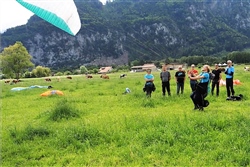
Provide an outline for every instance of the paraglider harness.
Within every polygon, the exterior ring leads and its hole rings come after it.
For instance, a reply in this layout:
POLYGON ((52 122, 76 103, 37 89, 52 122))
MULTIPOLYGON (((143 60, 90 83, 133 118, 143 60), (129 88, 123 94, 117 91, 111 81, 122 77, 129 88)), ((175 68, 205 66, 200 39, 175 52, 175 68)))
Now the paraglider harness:
POLYGON ((208 93, 210 90, 210 84, 211 80, 213 80, 215 76, 215 74, 211 73, 209 73, 209 81, 207 82, 202 83, 200 82, 196 84, 196 88, 194 92, 191 95, 192 98, 196 98, 195 97, 198 90, 201 95, 202 101, 202 107, 207 107, 209 105, 209 101, 205 99, 207 97, 208 93))
POLYGON ((143 90, 145 92, 147 92, 147 95, 150 95, 152 91, 153 93, 156 89, 156 88, 153 82, 149 81, 145 83, 143 90))
POLYGON ((195 92, 198 91, 201 93, 202 103, 202 105, 203 107, 207 107, 209 105, 209 101, 204 99, 206 98, 208 93, 208 89, 205 89, 204 86, 207 87, 208 87, 209 82, 201 83, 200 82, 196 85, 196 89, 195 92))
POLYGON ((196 90, 192 93, 191 97, 195 99, 195 97, 198 91, 201 95, 202 101, 202 107, 207 107, 209 105, 209 101, 204 99, 206 98, 206 97, 208 93, 207 87, 208 87, 209 82, 201 83, 200 82, 196 84, 196 90))
POLYGON ((236 101, 240 101, 243 100, 243 96, 244 95, 240 94, 237 96, 233 95, 227 98, 226 100, 236 101))

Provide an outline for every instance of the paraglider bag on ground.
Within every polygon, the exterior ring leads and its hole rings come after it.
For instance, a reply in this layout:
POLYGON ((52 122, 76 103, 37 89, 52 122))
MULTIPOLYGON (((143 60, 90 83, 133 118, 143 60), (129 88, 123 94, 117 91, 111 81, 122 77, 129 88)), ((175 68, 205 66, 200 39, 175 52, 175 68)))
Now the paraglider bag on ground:
POLYGON ((239 101, 243 100, 243 96, 244 95, 240 94, 237 96, 233 95, 227 98, 226 100, 239 101))
POLYGON ((153 82, 146 82, 143 89, 144 92, 149 89, 151 89, 151 91, 155 91, 156 89, 156 88, 153 82))

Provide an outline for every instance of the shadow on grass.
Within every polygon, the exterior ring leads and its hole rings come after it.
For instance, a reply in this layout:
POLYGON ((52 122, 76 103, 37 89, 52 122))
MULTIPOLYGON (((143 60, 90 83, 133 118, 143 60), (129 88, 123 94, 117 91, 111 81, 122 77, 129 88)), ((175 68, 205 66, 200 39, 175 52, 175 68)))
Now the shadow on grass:
POLYGON ((14 141, 15 143, 20 144, 24 141, 29 140, 34 140, 35 136, 36 137, 44 138, 49 136, 51 132, 45 127, 39 126, 41 127, 33 127, 29 125, 30 126, 28 126, 22 131, 18 131, 15 127, 14 129, 10 129, 9 132, 11 137, 14 141))

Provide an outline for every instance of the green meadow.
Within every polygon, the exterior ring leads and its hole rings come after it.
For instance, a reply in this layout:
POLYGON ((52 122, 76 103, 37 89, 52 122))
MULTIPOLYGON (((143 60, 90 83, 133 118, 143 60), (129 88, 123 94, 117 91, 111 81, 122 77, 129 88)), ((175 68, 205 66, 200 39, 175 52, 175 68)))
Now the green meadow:
POLYGON ((73 167, 84 166, 250 166, 250 92, 250 72, 245 72, 242 65, 235 65, 236 70, 234 79, 240 79, 241 85, 234 86, 236 94, 244 94, 244 101, 226 101, 226 90, 225 86, 220 87, 220 96, 216 97, 209 94, 207 98, 211 104, 202 111, 194 111, 192 102, 189 96, 191 92, 188 80, 186 81, 183 95, 177 96, 174 75, 175 71, 171 71, 172 76, 171 85, 171 97, 163 97, 161 91, 161 83, 158 72, 154 72, 156 89, 151 98, 147 98, 142 90, 144 83, 144 73, 127 73, 127 77, 120 79, 120 73, 112 73, 109 80, 100 79, 100 75, 93 75, 93 79, 88 79, 84 76, 73 76, 72 80, 61 77, 60 83, 53 76, 51 82, 47 82, 43 79, 24 79, 19 83, 12 85, 1 82, 1 166, 5 167, 16 166, 69 166, 73 167), (59 90, 63 92, 64 96, 53 95, 46 98, 39 95, 49 89, 36 88, 14 92, 10 89, 14 87, 28 87, 34 85, 53 86, 53 90, 59 90), (122 94, 128 86, 132 92, 128 94, 122 94))

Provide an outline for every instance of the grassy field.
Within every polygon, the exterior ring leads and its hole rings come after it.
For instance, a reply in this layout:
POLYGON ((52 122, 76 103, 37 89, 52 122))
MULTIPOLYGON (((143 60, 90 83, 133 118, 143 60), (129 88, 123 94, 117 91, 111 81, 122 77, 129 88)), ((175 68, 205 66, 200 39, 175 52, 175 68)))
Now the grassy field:
MULTIPOLYGON (((209 105, 204 112, 198 111, 193 111, 193 105, 189 96, 191 91, 188 82, 185 83, 184 95, 176 96, 176 85, 173 78, 171 82, 171 97, 162 97, 159 72, 154 72, 156 89, 151 98, 147 98, 142 90, 144 83, 143 77, 145 73, 128 73, 126 78, 119 79, 120 73, 110 74, 110 80, 104 80, 95 74, 93 79, 87 79, 83 76, 73 76, 72 81, 63 77, 59 83, 54 77, 51 82, 46 82, 42 79, 28 79, 15 85, 1 83, 1 166, 70 166, 74 167, 83 166, 211 166, 250 166, 250 116, 249 112, 250 106, 250 73, 242 71, 244 66, 236 66, 235 79, 239 79, 242 84, 235 87, 236 94, 243 94, 245 98, 243 101, 226 101, 226 88, 221 86, 220 97, 208 95, 209 105), (53 89, 63 91, 64 95, 60 96, 54 95, 46 98, 39 95, 48 90, 37 88, 15 92, 9 90, 14 87, 28 87, 32 85, 39 85, 44 86, 53 85, 53 89), (132 92, 123 96, 126 87, 130 88, 132 92)), ((175 71, 170 71, 173 77, 175 71)))

